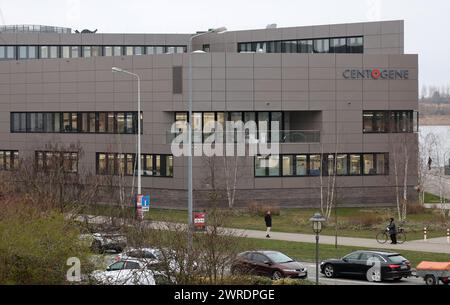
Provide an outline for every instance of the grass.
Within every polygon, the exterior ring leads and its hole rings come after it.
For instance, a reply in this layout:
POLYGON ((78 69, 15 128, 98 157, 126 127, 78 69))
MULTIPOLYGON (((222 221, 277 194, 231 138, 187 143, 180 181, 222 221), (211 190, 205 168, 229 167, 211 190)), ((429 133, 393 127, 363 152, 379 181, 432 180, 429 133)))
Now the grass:
MULTIPOLYGON (((376 208, 372 209, 364 208, 338 208, 337 212, 338 226, 338 235, 342 237, 351 237, 374 238, 379 231, 384 229, 388 223, 390 217, 395 217, 397 210, 390 208, 376 208)), ((418 214, 410 214, 404 227, 406 231, 408 240, 418 240, 423 239, 423 228, 428 227, 428 238, 441 237, 446 236, 446 229, 448 225, 448 219, 443 218, 438 212, 430 210, 426 210, 418 214)), ((309 222, 310 218, 318 209, 281 209, 279 216, 273 216, 273 231, 278 232, 312 234, 311 224, 309 222)), ((264 217, 250 214, 247 209, 236 209, 233 213, 229 220, 228 227, 240 229, 261 230, 265 230, 264 217)), ((145 216, 147 220, 186 223, 188 216, 186 210, 173 210, 152 208, 145 216)), ((83 212, 98 215, 109 215, 131 217, 134 215, 134 208, 128 208, 122 212, 117 207, 101 206, 90 207, 90 209, 83 212)), ((322 234, 335 236, 335 217, 334 212, 329 222, 325 227, 322 234)))
MULTIPOLYGON (((439 196, 429 193, 425 193, 425 203, 432 204, 440 204, 441 202, 441 200, 439 196)), ((446 199, 445 198, 445 202, 450 202, 450 200, 446 199)))
MULTIPOLYGON (((274 250, 282 252, 299 261, 310 262, 315 262, 315 244, 302 243, 268 240, 247 239, 247 245, 250 249, 267 250, 274 250)), ((445 262, 450 261, 450 255, 446 254, 432 253, 409 251, 399 251, 401 255, 402 255, 411 261, 413 267, 416 267, 421 261, 428 261, 445 262)), ((340 246, 336 249, 335 246, 327 245, 320 245, 320 259, 323 260, 335 258, 340 258, 354 251, 361 250, 373 250, 375 249, 360 248, 356 247, 340 246)))

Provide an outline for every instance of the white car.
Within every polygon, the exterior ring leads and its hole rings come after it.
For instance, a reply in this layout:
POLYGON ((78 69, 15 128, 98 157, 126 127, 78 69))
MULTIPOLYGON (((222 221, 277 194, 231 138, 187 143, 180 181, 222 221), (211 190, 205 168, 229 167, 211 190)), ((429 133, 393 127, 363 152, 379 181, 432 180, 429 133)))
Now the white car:
POLYGON ((171 251, 165 251, 164 254, 161 250, 153 248, 142 248, 138 249, 134 248, 127 248, 120 254, 116 256, 116 262, 129 259, 140 262, 145 268, 159 270, 164 270, 164 263, 167 262, 169 263, 169 268, 175 271, 179 270, 177 262, 171 257, 164 258, 164 255, 170 256, 175 254, 171 251))
POLYGON ((101 285, 151 285, 151 286, 163 283, 167 283, 167 277, 163 273, 150 270, 146 268, 145 263, 135 260, 128 260, 119 261, 112 264, 104 271, 94 271, 91 275, 91 279, 101 285))

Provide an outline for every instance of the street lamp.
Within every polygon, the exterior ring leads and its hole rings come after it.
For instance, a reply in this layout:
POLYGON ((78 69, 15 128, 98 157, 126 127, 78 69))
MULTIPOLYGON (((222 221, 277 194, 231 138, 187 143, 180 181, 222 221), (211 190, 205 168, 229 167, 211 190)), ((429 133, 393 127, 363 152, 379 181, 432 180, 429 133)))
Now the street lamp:
MULTIPOLYGON (((138 113, 137 117, 138 123, 137 147, 138 173, 138 185, 137 196, 142 195, 142 172, 141 149, 141 127, 142 129, 141 122, 141 79, 139 75, 117 67, 112 67, 112 73, 122 73, 130 75, 137 78, 138 84, 138 104, 137 102, 138 113)), ((139 216, 139 220, 143 221, 143 212, 139 216)))
POLYGON ((314 233, 316 234, 316 285, 319 285, 319 234, 321 233, 323 224, 326 220, 320 213, 316 213, 310 220, 312 224, 314 233))
POLYGON ((189 149, 188 160, 188 223, 189 227, 188 246, 190 250, 192 246, 193 218, 193 145, 192 141, 193 137, 193 91, 192 80, 193 76, 192 69, 192 64, 193 40, 201 36, 214 33, 220 34, 226 31, 226 27, 219 27, 221 28, 212 29, 206 32, 194 35, 190 37, 189 42, 188 48, 189 58, 189 72, 188 76, 189 80, 189 91, 188 95, 189 99, 188 104, 189 109, 188 126, 188 145, 189 149))

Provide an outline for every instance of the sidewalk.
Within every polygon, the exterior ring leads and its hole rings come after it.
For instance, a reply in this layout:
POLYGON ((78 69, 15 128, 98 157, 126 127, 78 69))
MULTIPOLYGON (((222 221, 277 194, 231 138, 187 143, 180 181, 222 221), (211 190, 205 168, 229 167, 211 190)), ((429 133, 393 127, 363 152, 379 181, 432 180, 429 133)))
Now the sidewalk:
MULTIPOLYGON (((450 254, 450 244, 448 244, 446 238, 441 238, 431 239, 427 241, 409 241, 402 245, 394 245, 388 244, 380 245, 375 239, 371 239, 344 237, 338 237, 338 245, 343 246, 347 246, 360 247, 374 249, 382 249, 394 251, 406 250, 411 251, 435 253, 441 253, 450 254)), ((271 235, 271 240, 305 243, 315 243, 315 235, 290 233, 272 232, 271 235)), ((231 229, 226 229, 234 232, 238 235, 248 238, 261 239, 266 239, 266 232, 253 230, 231 229)), ((106 222, 111 218, 102 216, 87 216, 90 223, 97 223, 97 224, 106 222)), ((324 236, 320 235, 320 244, 331 245, 335 245, 335 236, 324 236)), ((160 228, 165 226, 165 223, 160 222, 144 221, 145 225, 150 228, 160 228)), ((80 215, 79 220, 84 220, 80 215)))

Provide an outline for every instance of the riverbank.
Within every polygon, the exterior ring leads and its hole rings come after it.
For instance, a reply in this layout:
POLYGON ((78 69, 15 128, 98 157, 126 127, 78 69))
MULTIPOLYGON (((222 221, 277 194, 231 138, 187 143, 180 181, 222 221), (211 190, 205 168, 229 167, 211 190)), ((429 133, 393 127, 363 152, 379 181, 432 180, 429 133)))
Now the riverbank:
POLYGON ((426 116, 421 116, 420 119, 419 124, 422 126, 450 126, 450 115, 424 115, 426 116))

